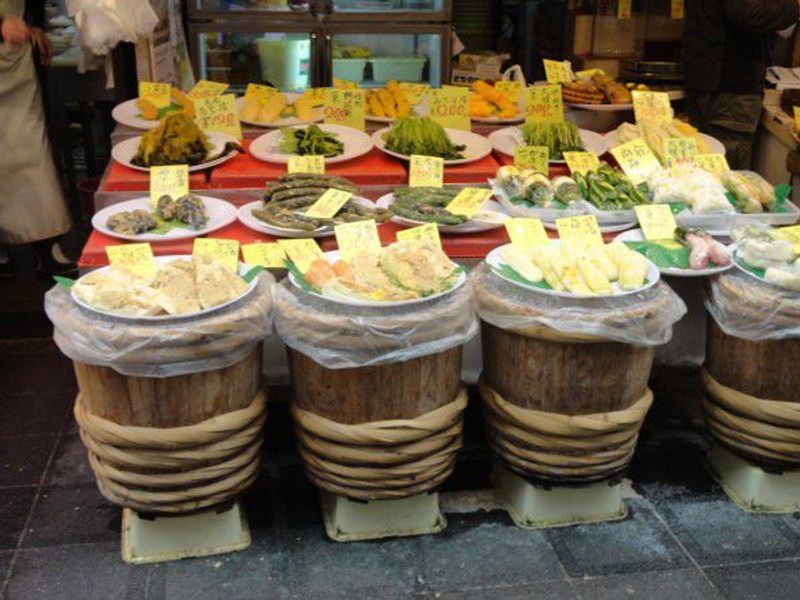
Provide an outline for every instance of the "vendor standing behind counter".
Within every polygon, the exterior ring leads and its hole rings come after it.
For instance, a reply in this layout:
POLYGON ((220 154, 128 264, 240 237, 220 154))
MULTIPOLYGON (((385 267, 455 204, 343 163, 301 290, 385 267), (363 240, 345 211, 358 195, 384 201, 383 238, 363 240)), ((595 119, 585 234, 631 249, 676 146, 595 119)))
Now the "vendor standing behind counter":
POLYGON ((775 34, 796 24, 800 15, 800 2, 796 0, 694 0, 686 3, 683 54, 684 73, 688 112, 691 123, 703 132, 717 138, 725 145, 730 166, 735 169, 748 169, 751 165, 754 136, 760 119, 766 70, 772 49, 775 34))

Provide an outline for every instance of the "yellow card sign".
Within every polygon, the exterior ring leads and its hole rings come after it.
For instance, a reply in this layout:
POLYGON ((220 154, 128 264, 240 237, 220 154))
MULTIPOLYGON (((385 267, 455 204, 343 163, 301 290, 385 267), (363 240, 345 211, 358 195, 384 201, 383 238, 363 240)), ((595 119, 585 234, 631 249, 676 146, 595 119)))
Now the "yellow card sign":
POLYGON ((216 82, 205 80, 201 80, 189 91, 188 96, 193 100, 215 97, 223 94, 228 89, 229 84, 216 82))
POLYGON ((222 264, 231 270, 238 273, 239 263, 239 244, 238 240, 210 238, 195 238, 193 246, 193 255, 208 257, 222 264))
POLYGON ((669 240, 673 239, 675 230, 677 225, 669 205, 665 204, 657 204, 653 205, 648 205, 636 206, 635 209, 639 223, 644 234, 645 239, 650 240, 669 240))
POLYGON ((140 81, 138 84, 138 97, 149 100, 157 108, 163 108, 171 105, 171 85, 167 83, 140 81))
POLYGON ((300 173, 325 174, 325 157, 321 155, 307 155, 305 156, 290 156, 288 160, 288 173, 300 173))
POLYGON ((632 0, 618 0, 617 13, 617 18, 624 20, 631 18, 632 8, 632 0))
POLYGON ((217 132, 230 135, 238 139, 242 139, 242 135, 238 112, 233 94, 226 94, 220 96, 201 98, 194 101, 196 115, 195 119, 201 129, 205 132, 217 132))
POLYGON ((796 131, 800 131, 800 107, 796 106, 793 107, 794 119, 794 127, 796 131))
POLYGON ((514 160, 514 165, 519 168, 526 169, 530 169, 546 176, 549 172, 549 148, 546 146, 519 146, 515 149, 514 160))
POLYGON ((150 195, 151 205, 155 208, 159 199, 163 196, 166 195, 176 199, 189 194, 189 176, 188 165, 169 165, 167 166, 154 166, 150 168, 150 195))
POLYGON ((526 118, 526 122, 564 122, 564 111, 562 97, 561 86, 557 85, 538 85, 526 88, 524 94, 524 102, 526 118))
POLYGON ((586 172, 595 170, 601 165, 598 156, 592 152, 581 152, 563 152, 564 159, 571 173, 585 174, 586 172))
POLYGON ((463 215, 470 218, 479 211, 485 202, 493 195, 493 191, 488 189, 465 187, 446 206, 446 210, 454 214, 463 215))
POLYGON ((115 245, 106 246, 106 254, 111 265, 115 267, 120 267, 139 277, 150 278, 154 276, 156 271, 156 267, 154 258, 150 244, 146 243, 133 243, 135 244, 115 245))
POLYGON ((698 153, 697 139, 688 137, 677 137, 675 138, 667 138, 664 142, 664 146, 666 157, 667 166, 671 166, 679 164, 693 163, 698 153))
POLYGON ((495 89, 506 96, 511 102, 516 103, 518 102, 522 94, 523 88, 523 84, 518 81, 497 81, 494 85, 495 89))
POLYGON ((338 247, 342 257, 346 261, 350 260, 359 254, 367 252, 380 252, 381 244, 378 234, 377 227, 375 220, 365 220, 356 222, 339 224, 335 225, 334 231, 338 247))
POLYGON ((712 173, 719 174, 730 171, 730 167, 724 154, 718 153, 712 153, 710 154, 697 154, 695 157, 695 163, 701 168, 712 173))
POLYGON ((331 88, 310 88, 303 91, 303 96, 311 99, 313 106, 323 106, 325 99, 325 95, 326 91, 331 88))
POLYGON ((597 74, 602 75, 606 74, 604 70, 599 68, 591 68, 593 69, 582 70, 575 73, 576 79, 588 79, 597 74))
POLYGON ((444 165, 444 158, 419 155, 412 155, 410 158, 409 175, 409 187, 443 187, 444 165))
POLYGON ((506 221, 505 227, 512 244, 523 250, 529 250, 536 246, 548 243, 549 237, 540 219, 528 218, 513 218, 506 221))
POLYGON ((315 239, 302 238, 304 239, 282 239, 277 242, 301 273, 307 272, 311 264, 318 258, 325 258, 315 239))
POLYGON ((269 86, 262 85, 253 83, 249 83, 245 92, 245 98, 251 97, 255 97, 264 104, 269 101, 271 97, 278 93, 278 90, 269 86))
POLYGON ((306 210, 305 215, 309 217, 323 219, 333 218, 336 214, 353 195, 352 192, 330 188, 319 197, 317 201, 306 210))
POLYGON ((398 85, 403 92, 406 98, 411 105, 416 105, 423 99, 430 89, 430 85, 425 83, 416 83, 400 82, 398 85))
POLYGON ((471 131, 471 123, 469 113, 469 96, 470 92, 468 88, 451 87, 443 89, 433 89, 429 91, 430 117, 444 128, 458 129, 467 131, 471 131))
POLYGON ((637 122, 643 119, 650 119, 659 122, 672 121, 674 114, 670 102, 669 96, 666 92, 632 91, 635 118, 637 122))
POLYGON ((573 78, 571 65, 570 61, 556 61, 547 59, 543 59, 547 82, 551 84, 558 84, 571 82, 573 78))
POLYGON ((427 243, 435 245, 437 247, 441 247, 441 240, 438 227, 435 223, 430 223, 405 230, 398 231, 396 235, 398 241, 415 241, 419 243, 427 243))
POLYGON ((252 243, 243 245, 241 247, 244 262, 249 265, 270 268, 285 268, 286 255, 284 251, 278 243, 252 243))
POLYGON ((560 238, 564 243, 579 244, 603 244, 602 235, 597 221, 595 215, 580 216, 556 219, 556 224, 560 238))
POLYGON ((346 126, 363 131, 365 127, 365 91, 360 89, 326 89, 324 99, 324 123, 329 124, 346 126))
POLYGON ((644 182, 652 172, 660 167, 660 163, 643 139, 639 138, 616 147, 611 150, 611 153, 615 158, 622 169, 635 185, 644 182))
POLYGON ((684 0, 671 0, 671 19, 677 20, 684 19, 685 8, 685 4, 684 0))

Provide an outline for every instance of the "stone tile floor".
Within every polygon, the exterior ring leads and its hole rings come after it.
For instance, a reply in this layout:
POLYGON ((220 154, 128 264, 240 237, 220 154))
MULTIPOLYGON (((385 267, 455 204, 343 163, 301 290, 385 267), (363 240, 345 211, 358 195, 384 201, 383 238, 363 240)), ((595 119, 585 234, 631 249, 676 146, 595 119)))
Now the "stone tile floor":
POLYGON ((627 492, 629 516, 621 522, 537 531, 517 529, 492 501, 488 489, 489 457, 481 436, 479 412, 468 413, 466 444, 459 466, 442 493, 450 526, 438 535, 364 543, 339 544, 326 540, 314 488, 305 480, 295 454, 285 404, 277 401, 271 410, 262 478, 244 498, 254 543, 241 553, 148 566, 131 567, 121 560, 119 550, 120 511, 98 494, 70 413, 76 386, 68 363, 47 340, 0 342, 0 597, 12 600, 78 598, 84 600, 145 599, 391 599, 395 598, 488 599, 594 599, 800 598, 800 520, 793 516, 755 516, 733 507, 702 467, 705 440, 699 434, 653 424, 643 433, 627 492))

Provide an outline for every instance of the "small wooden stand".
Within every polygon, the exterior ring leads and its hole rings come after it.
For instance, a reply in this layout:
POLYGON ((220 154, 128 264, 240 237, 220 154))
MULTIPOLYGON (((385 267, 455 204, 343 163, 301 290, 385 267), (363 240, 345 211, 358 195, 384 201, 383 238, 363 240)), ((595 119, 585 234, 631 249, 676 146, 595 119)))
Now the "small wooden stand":
POLYGON ((128 508, 123 508, 122 527, 122 557, 125 562, 132 564, 145 564, 178 560, 183 558, 200 557, 237 551, 247 548, 251 542, 250 532, 245 515, 237 501, 231 507, 221 511, 215 509, 198 512, 189 515, 145 517, 128 508))
POLYGON ((579 486, 568 486, 550 487, 536 486, 525 479, 515 474, 501 464, 496 464, 493 473, 493 479, 497 496, 517 526, 532 529, 538 529, 565 526, 584 523, 595 523, 620 520, 627 516, 627 508, 621 498, 620 484, 605 481, 579 486))
POLYGON ((707 466, 711 474, 732 501, 744 511, 758 513, 790 513, 800 511, 800 470, 786 471, 779 473, 770 473, 738 456, 718 444, 714 444, 707 458, 707 466))
POLYGON ((356 501, 320 489, 323 516, 327 533, 332 540, 342 542, 359 541, 437 533, 446 527, 446 519, 440 509, 438 493, 433 492, 396 500, 356 501))

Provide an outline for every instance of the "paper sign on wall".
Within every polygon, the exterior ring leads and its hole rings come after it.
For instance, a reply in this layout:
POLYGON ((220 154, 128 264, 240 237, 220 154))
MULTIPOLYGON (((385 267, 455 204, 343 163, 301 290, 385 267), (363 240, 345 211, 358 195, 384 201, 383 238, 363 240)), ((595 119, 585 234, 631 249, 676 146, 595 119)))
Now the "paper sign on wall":
POLYGON ((227 94, 219 96, 199 99, 194 101, 196 115, 195 119, 201 129, 205 132, 217 132, 230 135, 238 140, 242 139, 242 135, 238 112, 233 94, 227 94))
POLYGON ((244 262, 249 265, 266 267, 267 268, 285 268, 286 255, 284 251, 278 243, 253 243, 242 245, 241 248, 244 262))
POLYGON ((133 243, 135 244, 113 245, 106 246, 106 254, 112 266, 124 268, 135 275, 146 278, 150 278, 155 275, 156 269, 154 258, 150 244, 146 243, 133 243))
POLYGON ((193 255, 208 257, 224 265, 233 271, 238 273, 239 263, 239 244, 238 240, 210 238, 195 238, 193 246, 193 255))
POLYGON ((450 87, 443 89, 431 89, 428 94, 430 107, 430 117, 444 128, 458 129, 467 131, 471 131, 471 122, 469 114, 469 88, 450 87))
POLYGON ((526 118, 526 122, 564 122, 564 112, 561 88, 561 85, 538 85, 526 88, 524 92, 524 102, 526 118))
POLYGON ((151 206, 155 209, 160 198, 165 195, 170 196, 173 200, 189 194, 189 176, 188 165, 168 165, 166 166, 154 166, 150 168, 150 194, 151 206))

